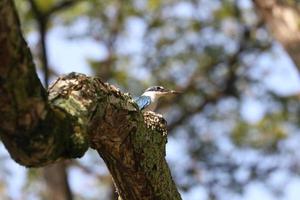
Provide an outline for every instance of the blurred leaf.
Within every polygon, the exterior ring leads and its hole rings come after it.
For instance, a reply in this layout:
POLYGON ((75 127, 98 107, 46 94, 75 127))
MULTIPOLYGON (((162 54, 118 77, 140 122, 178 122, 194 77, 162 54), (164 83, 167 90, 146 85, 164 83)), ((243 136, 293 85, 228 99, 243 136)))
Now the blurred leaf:
POLYGON ((237 124, 232 133, 231 138, 237 145, 242 146, 251 146, 251 147, 274 151, 277 147, 278 142, 286 138, 288 135, 282 123, 282 115, 279 113, 271 115, 267 115, 261 120, 255 124, 249 124, 243 121, 237 124))
POLYGON ((215 10, 214 16, 219 20, 226 19, 224 18, 232 17, 234 12, 234 4, 229 0, 225 0, 223 3, 221 8, 216 11, 215 10))
POLYGON ((160 1, 162 0, 148 0, 148 6, 150 10, 155 10, 160 7, 162 2, 160 1))

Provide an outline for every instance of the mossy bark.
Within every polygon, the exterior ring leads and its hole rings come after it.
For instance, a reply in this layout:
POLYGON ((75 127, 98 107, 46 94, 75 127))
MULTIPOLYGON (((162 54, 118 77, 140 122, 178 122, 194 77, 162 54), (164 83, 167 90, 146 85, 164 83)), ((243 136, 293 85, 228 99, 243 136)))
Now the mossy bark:
POLYGON ((0 94, 0 135, 2 140, 13 159, 20 164, 29 167, 40 167, 60 160, 81 157, 90 146, 97 150, 106 163, 114 179, 118 192, 123 200, 150 199, 160 199, 164 200, 181 199, 172 178, 165 157, 165 145, 167 141, 165 127, 165 122, 160 116, 153 113, 142 114, 129 95, 123 94, 113 86, 104 83, 97 78, 89 77, 82 74, 74 73, 61 77, 50 87, 48 92, 44 90, 36 74, 30 51, 21 33, 20 26, 12 0, 1 0, 0 5, 0 94))
MULTIPOLYGON (((78 127, 78 120, 70 117, 67 112, 60 112, 47 102, 47 93, 42 86, 36 74, 30 51, 26 43, 21 34, 19 21, 12 1, 4 0, 0 2, 0 43, 1 45, 0 52, 0 134, 1 138, 13 159, 26 166, 41 166, 57 160, 61 158, 76 157, 80 156, 85 152, 77 149, 83 146, 76 147, 75 149, 69 148, 74 146, 71 141, 67 141, 70 135, 75 133, 74 127, 78 127)), ((85 149, 89 146, 85 144, 85 149)))

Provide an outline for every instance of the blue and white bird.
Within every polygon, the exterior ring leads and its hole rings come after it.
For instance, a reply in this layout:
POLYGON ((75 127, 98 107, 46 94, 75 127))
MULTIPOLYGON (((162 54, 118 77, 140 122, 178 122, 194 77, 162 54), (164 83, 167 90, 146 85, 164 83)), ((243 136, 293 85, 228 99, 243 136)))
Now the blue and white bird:
POLYGON ((165 89, 164 87, 160 86, 152 86, 145 90, 145 92, 140 96, 134 99, 134 100, 138 106, 141 111, 153 111, 156 109, 158 101, 159 98, 173 94, 178 94, 179 92, 173 90, 165 89))

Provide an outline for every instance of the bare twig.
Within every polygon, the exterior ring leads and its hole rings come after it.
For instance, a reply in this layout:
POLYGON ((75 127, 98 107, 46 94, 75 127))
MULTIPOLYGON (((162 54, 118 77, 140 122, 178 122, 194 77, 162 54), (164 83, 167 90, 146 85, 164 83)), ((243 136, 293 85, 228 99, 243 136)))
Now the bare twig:
POLYGON ((73 6, 77 3, 84 1, 85 0, 66 0, 62 2, 59 2, 50 8, 45 14, 45 16, 50 17, 54 14, 58 12, 62 11, 69 8, 73 6))
POLYGON ((45 88, 48 88, 49 76, 49 70, 47 53, 46 38, 47 35, 46 30, 47 32, 48 17, 39 9, 37 4, 36 4, 35 0, 28 0, 30 4, 34 15, 38 25, 38 30, 40 37, 40 42, 39 40, 40 45, 41 59, 42 66, 44 73, 44 82, 45 88))
POLYGON ((34 15, 38 25, 38 30, 40 37, 40 42, 39 40, 40 45, 41 59, 42 66, 44 73, 44 84, 46 88, 48 88, 49 76, 49 65, 48 60, 47 45, 46 41, 47 37, 47 26, 51 16, 55 13, 63 10, 69 8, 79 2, 84 1, 82 0, 68 0, 61 2, 59 2, 49 9, 48 11, 44 12, 39 8, 35 0, 28 0, 31 6, 34 15))

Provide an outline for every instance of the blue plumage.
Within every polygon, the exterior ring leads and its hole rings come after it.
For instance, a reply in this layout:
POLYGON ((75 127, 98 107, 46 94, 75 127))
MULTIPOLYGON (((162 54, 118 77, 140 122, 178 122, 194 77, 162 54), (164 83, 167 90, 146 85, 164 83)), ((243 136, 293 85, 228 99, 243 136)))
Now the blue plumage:
POLYGON ((140 110, 143 110, 144 109, 151 104, 151 98, 148 96, 142 96, 144 95, 140 96, 136 98, 134 98, 134 100, 138 106, 140 110))

